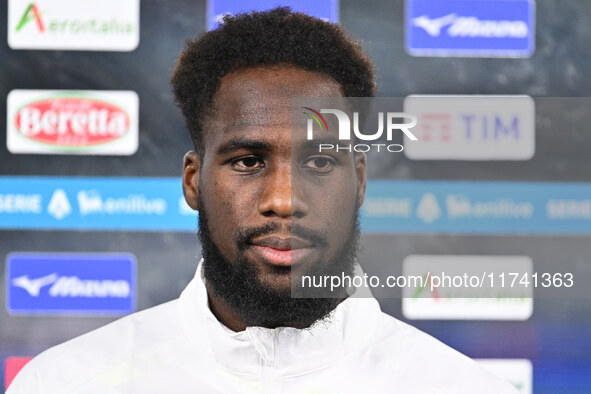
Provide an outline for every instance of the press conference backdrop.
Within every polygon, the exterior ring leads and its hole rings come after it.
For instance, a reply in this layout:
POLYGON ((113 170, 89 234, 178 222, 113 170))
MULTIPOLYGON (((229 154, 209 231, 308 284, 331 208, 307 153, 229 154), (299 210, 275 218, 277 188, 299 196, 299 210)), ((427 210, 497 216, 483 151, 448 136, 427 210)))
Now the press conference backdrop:
MULTIPOLYGON (((361 42, 376 65, 380 96, 406 98, 405 106, 419 104, 419 139, 437 142, 437 148, 409 149, 399 154, 369 154, 370 183, 362 217, 362 261, 376 261, 396 275, 403 271, 403 262, 468 255, 474 260, 513 255, 531 260, 537 272, 563 272, 566 266, 580 285, 591 281, 591 166, 586 97, 591 93, 590 77, 591 3, 586 0, 534 0, 259 1, 127 0, 121 1, 9 0, 0 12, 0 98, 0 118, 7 120, 0 146, 0 296, 5 307, 0 310, 0 359, 3 363, 2 388, 27 359, 50 347, 131 313, 176 298, 192 277, 200 255, 195 215, 182 200, 180 178, 182 156, 192 146, 179 111, 174 105, 168 82, 173 64, 185 40, 216 26, 221 14, 286 5, 338 23, 361 42), (512 96, 519 103, 533 103, 529 127, 526 119, 502 119, 504 107, 493 104, 486 110, 460 115, 445 95, 512 96), (431 105, 407 97, 433 94, 431 105)), ((584 293, 571 296, 527 300, 494 308, 415 304, 395 298, 380 299, 383 310, 422 329, 512 382, 523 393, 591 393, 591 302, 584 293)))

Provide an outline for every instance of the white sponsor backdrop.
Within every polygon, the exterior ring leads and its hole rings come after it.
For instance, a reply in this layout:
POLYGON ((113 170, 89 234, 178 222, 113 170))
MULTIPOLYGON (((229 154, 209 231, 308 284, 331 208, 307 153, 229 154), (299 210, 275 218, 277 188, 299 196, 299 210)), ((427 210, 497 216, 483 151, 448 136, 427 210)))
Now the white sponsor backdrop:
POLYGON ((475 359, 481 366, 497 376, 509 382, 517 389, 520 394, 533 394, 533 369, 531 361, 524 359, 475 359))
POLYGON ((530 160, 535 152, 535 109, 533 98, 526 96, 482 96, 478 95, 464 96, 441 95, 437 96, 411 95, 404 100, 404 111, 418 117, 418 125, 412 131, 417 133, 418 141, 411 141, 405 134, 404 143, 404 152, 409 159, 417 160, 530 160))
POLYGON ((12 90, 7 97, 7 148, 12 153, 63 154, 108 155, 132 155, 137 151, 139 127, 139 97, 134 91, 93 91, 25 90, 12 90))
MULTIPOLYGON (((517 285, 510 289, 510 273, 516 273, 520 279, 523 273, 531 274, 534 262, 527 256, 441 255, 410 255, 403 261, 403 275, 407 277, 412 276, 424 276, 428 272, 443 278, 442 272, 449 278, 472 277, 484 283, 472 283, 476 286, 471 286, 472 281, 463 281, 457 286, 453 285, 445 287, 430 281, 424 289, 415 290, 407 287, 403 289, 402 312, 407 319, 480 320, 526 320, 531 317, 533 310, 533 288, 519 289, 517 285), (504 275, 506 279, 503 287, 499 282, 499 274, 504 275), (496 284, 490 286, 491 275, 496 284)), ((439 281, 445 284, 445 279, 439 281)), ((450 279, 450 283, 456 282, 450 279)))
POLYGON ((29 0, 8 0, 8 42, 11 49, 76 50, 130 51, 136 48, 139 42, 139 14, 140 0, 37 0, 33 2, 29 0))

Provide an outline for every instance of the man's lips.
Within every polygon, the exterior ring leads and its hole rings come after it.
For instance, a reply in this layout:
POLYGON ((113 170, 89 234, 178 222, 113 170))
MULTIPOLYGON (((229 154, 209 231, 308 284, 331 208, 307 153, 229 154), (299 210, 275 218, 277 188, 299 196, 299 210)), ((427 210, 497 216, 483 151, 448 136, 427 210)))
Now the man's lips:
POLYGON ((265 261, 274 265, 285 266, 291 266, 296 264, 313 251, 313 244, 309 242, 295 238, 265 237, 267 238, 258 239, 252 242, 252 249, 265 261))
POLYGON ((311 247, 312 243, 293 237, 282 238, 273 236, 274 237, 267 237, 259 239, 252 241, 252 244, 256 246, 262 246, 284 251, 311 247))

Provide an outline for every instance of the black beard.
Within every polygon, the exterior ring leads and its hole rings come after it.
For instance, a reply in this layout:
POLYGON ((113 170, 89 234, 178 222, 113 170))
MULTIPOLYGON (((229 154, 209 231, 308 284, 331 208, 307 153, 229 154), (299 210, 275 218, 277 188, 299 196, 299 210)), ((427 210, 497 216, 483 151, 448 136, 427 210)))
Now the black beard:
MULTIPOLYGON (((207 215, 203 202, 199 197, 198 202, 198 219, 199 227, 198 236, 202 245, 203 265, 203 275, 209 290, 216 296, 222 299, 230 308, 248 326, 257 326, 269 328, 286 327, 307 328, 317 322, 325 320, 341 301, 347 297, 346 289, 340 288, 330 292, 326 289, 299 289, 313 298, 293 298, 291 289, 284 291, 270 288, 260 281, 258 272, 253 263, 247 260, 241 252, 236 261, 228 261, 213 241, 209 231, 207 215)), ((325 264, 318 262, 305 275, 325 275, 352 276, 359 248, 360 229, 357 209, 352 213, 351 226, 347 240, 335 256, 325 264)), ((270 224, 260 228, 238 228, 234 234, 234 239, 243 250, 253 238, 272 233, 281 227, 278 225, 270 224)), ((299 234, 318 243, 326 242, 326 237, 319 233, 292 225, 292 234, 299 234)), ((292 277, 292 289, 295 281, 292 277)))

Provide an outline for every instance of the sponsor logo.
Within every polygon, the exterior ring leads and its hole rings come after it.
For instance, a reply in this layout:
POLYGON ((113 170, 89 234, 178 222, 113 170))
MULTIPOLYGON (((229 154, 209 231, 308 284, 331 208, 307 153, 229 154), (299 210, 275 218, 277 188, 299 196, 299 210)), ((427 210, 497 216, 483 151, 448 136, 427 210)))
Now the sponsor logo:
POLYGON ((485 256, 463 255, 410 255, 403 261, 403 275, 407 277, 412 276, 419 276, 426 279, 423 286, 415 288, 409 287, 403 288, 402 310, 405 317, 409 319, 498 320, 525 320, 532 316, 533 310, 533 292, 531 288, 517 287, 510 289, 490 280, 498 279, 498 275, 506 272, 519 273, 531 273, 533 269, 533 261, 527 256, 485 256))
POLYGON ((451 115, 447 113, 423 113, 421 115, 422 141, 429 142, 437 138, 438 138, 442 141, 449 141, 451 137, 451 115), (438 133, 435 136, 434 133, 438 133))
POLYGON ((407 218, 412 216, 412 200, 408 198, 371 197, 366 197, 363 207, 364 211, 364 216, 373 217, 402 217, 407 218))
POLYGON ((0 193, 0 214, 39 214, 42 210, 42 206, 41 204, 42 198, 40 194, 31 194, 19 193, 15 194, 7 193, 0 193))
POLYGON ((51 198, 47 209, 48 213, 56 219, 61 220, 67 216, 71 213, 71 206, 64 190, 60 189, 56 189, 51 198))
POLYGON ((481 201, 472 202, 468 196, 459 194, 451 194, 446 197, 446 206, 449 219, 470 218, 480 219, 483 218, 501 218, 524 219, 529 219, 533 216, 534 208, 530 202, 518 202, 508 198, 504 198, 495 200, 481 201))
POLYGON ((40 32, 45 32, 44 24, 37 6, 35 3, 30 3, 26 9, 15 30, 19 32, 25 25, 33 20, 36 22, 37 27, 40 32))
POLYGON ((11 153, 111 154, 116 155, 131 155, 137 150, 138 130, 138 96, 133 92, 93 91, 40 91, 14 90, 8 95, 7 147, 11 153))
POLYGON ((405 135, 404 152, 410 159, 421 160, 527 160, 534 156, 535 148, 535 112, 533 99, 528 96, 420 96, 408 96, 404 103, 405 111, 417 114, 418 122, 415 129, 421 141, 412 140, 405 135))
MULTIPOLYGON (((218 27, 221 20, 225 15, 234 15, 240 13, 252 11, 264 11, 276 7, 278 2, 265 0, 256 2, 229 0, 207 0, 207 26, 209 31, 218 27)), ((317 0, 312 2, 304 0, 282 0, 281 6, 288 6, 294 10, 334 23, 338 23, 339 17, 339 0, 317 0)))
POLYGON ((128 131, 130 124, 129 116, 121 109, 112 105, 91 99, 71 98, 63 98, 59 99, 50 99, 30 104, 18 111, 15 118, 15 129, 24 136, 40 142, 68 146, 82 146, 108 142, 118 138, 123 134, 128 131))
POLYGON ((85 0, 84 7, 80 7, 77 0, 38 0, 31 2, 25 2, 18 0, 8 0, 8 44, 13 49, 41 49, 130 51, 137 47, 139 40, 139 0, 130 0, 122 2, 115 0, 85 0))
POLYGON ((437 37, 441 35, 443 27, 447 27, 446 34, 451 37, 481 37, 488 38, 511 37, 520 38, 527 37, 529 31, 528 26, 525 22, 521 21, 499 20, 501 21, 487 20, 481 20, 475 17, 460 17, 455 14, 450 14, 434 19, 429 19, 429 16, 424 15, 412 19, 412 24, 417 27, 421 28, 429 35, 433 37, 437 37))
POLYGON ((430 19, 425 15, 418 17, 412 19, 413 25, 419 27, 423 29, 431 36, 438 36, 441 34, 441 30, 444 26, 448 25, 457 19, 457 15, 453 14, 448 15, 434 19, 430 19))
POLYGON ((109 297, 128 297, 130 293, 129 281, 121 280, 83 280, 76 276, 59 276, 56 272, 36 279, 31 279, 26 275, 13 279, 12 284, 16 287, 21 287, 33 297, 38 297, 42 288, 52 284, 48 291, 49 295, 53 297, 98 297, 102 298, 109 297))
MULTIPOLYGON (((591 186, 583 183, 553 182, 403 181, 369 180, 365 201, 361 208, 361 225, 364 232, 375 233, 538 234, 591 234, 591 219, 588 214, 591 186)), ((176 231, 194 232, 196 212, 186 205, 176 177, 165 178, 25 177, 0 176, 0 229, 26 229, 176 231)))
POLYGON ((442 0, 435 2, 428 0, 406 0, 406 45, 409 53, 418 56, 476 56, 499 57, 529 57, 533 54, 535 33, 534 22, 535 14, 534 10, 535 4, 532 0, 499 1, 495 0, 442 0))
POLYGON ((436 220, 441 216, 441 210, 437 201, 436 197, 431 193, 424 194, 419 203, 417 209, 417 217, 426 223, 431 223, 436 220))
POLYGON ((591 220, 591 200, 587 199, 551 199, 547 202, 546 206, 547 218, 555 220, 570 220, 574 219, 583 220, 591 220))
POLYGON ((5 386, 4 388, 6 391, 16 376, 20 371, 33 357, 8 357, 5 361, 5 374, 4 378, 5 386))
POLYGON ((103 199, 98 190, 83 190, 77 193, 78 204, 80 209, 80 216, 84 216, 96 214, 118 215, 122 214, 131 215, 164 215, 167 207, 166 201, 162 198, 150 199, 141 194, 118 198, 111 198, 103 199))
POLYGON ((474 359, 478 364, 496 376, 508 382, 514 386, 520 394, 533 394, 533 367, 531 361, 526 359, 474 359))
POLYGON ((6 176, 0 178, 0 229, 12 229, 117 230, 180 231, 195 231, 195 219, 197 212, 191 209, 185 202, 178 184, 178 178, 126 178, 118 177, 108 178, 92 177, 88 178, 76 177, 18 177, 6 176))
POLYGON ((362 209, 362 230, 367 233, 443 233, 466 234, 591 234, 591 202, 588 197, 591 193, 591 186, 583 183, 549 182, 415 181, 402 181, 370 180, 367 184, 366 198, 362 209))
POLYGON ((7 309, 12 314, 122 314, 131 312, 134 308, 135 296, 135 257, 129 254, 41 254, 11 253, 7 259, 7 309))
POLYGON ((13 286, 22 288, 28 292, 31 296, 35 297, 39 296, 41 288, 56 282, 58 276, 55 272, 46 276, 40 277, 42 278, 31 279, 26 275, 13 279, 12 282, 13 286))

